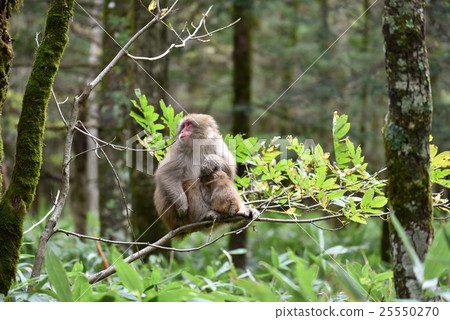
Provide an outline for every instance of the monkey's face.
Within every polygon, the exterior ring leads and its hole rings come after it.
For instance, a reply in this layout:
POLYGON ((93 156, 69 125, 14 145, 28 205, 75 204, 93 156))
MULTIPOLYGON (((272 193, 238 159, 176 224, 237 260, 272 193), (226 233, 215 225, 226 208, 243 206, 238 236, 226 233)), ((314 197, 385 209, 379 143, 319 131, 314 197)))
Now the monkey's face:
POLYGON ((180 127, 179 138, 183 140, 184 139, 192 134, 193 127, 194 127, 193 123, 189 120, 185 120, 187 121, 182 122, 180 127))
POLYGON ((192 147, 193 139, 199 139, 206 138, 208 132, 211 128, 215 126, 215 122, 213 118, 208 115, 198 114, 190 114, 183 118, 179 125, 178 132, 178 138, 183 145, 192 147))
POLYGON ((190 120, 185 120, 180 123, 179 128, 178 139, 182 145, 189 148, 189 149, 192 148, 193 144, 193 138, 194 140, 193 133, 195 124, 190 120))

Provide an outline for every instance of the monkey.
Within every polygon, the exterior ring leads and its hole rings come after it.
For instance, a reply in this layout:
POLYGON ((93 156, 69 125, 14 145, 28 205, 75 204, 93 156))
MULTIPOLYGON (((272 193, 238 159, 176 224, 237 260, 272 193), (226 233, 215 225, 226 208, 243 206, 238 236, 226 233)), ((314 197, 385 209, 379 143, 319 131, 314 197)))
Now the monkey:
POLYGON ((166 225, 170 228, 176 225, 182 225, 186 223, 184 218, 188 213, 189 205, 187 196, 183 189, 183 181, 196 178, 209 176, 216 171, 223 171, 232 182, 236 173, 236 161, 226 145, 218 129, 217 123, 211 116, 204 114, 189 114, 182 119, 179 124, 175 142, 171 145, 162 161, 160 163, 155 173, 156 189, 154 195, 155 205, 158 213, 166 225), (178 220, 177 224, 173 222, 178 220))
POLYGON ((221 219, 238 215, 249 216, 250 212, 246 209, 241 200, 232 180, 223 171, 219 170, 208 175, 202 176, 196 179, 192 179, 184 180, 182 186, 188 200, 188 214, 182 219, 178 218, 167 222, 170 229, 174 229, 180 226, 206 220, 212 220, 221 219))
POLYGON ((218 220, 215 226, 220 227, 225 225, 219 221, 222 219, 239 215, 252 218, 256 218, 259 214, 258 210, 251 208, 246 208, 240 199, 239 194, 233 182, 226 173, 220 170, 217 170, 209 175, 205 175, 195 179, 183 180, 183 189, 187 197, 189 206, 188 213, 184 218, 179 218, 171 220, 165 220, 168 227, 173 230, 180 226, 197 222, 208 220, 218 220))
MULTIPOLYGON (((241 201, 237 190, 232 180, 222 171, 215 171, 209 176, 203 178, 203 183, 207 188, 209 186, 211 210, 223 214, 230 216, 238 215, 238 214, 246 216, 250 215, 241 201)), ((212 218, 218 218, 217 216, 212 218)), ((190 200, 189 195, 188 198, 190 200)))

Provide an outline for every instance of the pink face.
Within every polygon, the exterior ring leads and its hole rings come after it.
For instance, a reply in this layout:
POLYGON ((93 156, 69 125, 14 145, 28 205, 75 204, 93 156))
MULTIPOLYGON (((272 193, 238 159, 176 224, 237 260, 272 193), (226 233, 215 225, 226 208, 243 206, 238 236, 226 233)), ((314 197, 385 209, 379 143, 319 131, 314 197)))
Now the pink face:
POLYGON ((182 126, 182 129, 179 136, 180 138, 181 139, 189 135, 190 135, 191 131, 193 127, 193 126, 192 122, 188 121, 185 121, 182 126))

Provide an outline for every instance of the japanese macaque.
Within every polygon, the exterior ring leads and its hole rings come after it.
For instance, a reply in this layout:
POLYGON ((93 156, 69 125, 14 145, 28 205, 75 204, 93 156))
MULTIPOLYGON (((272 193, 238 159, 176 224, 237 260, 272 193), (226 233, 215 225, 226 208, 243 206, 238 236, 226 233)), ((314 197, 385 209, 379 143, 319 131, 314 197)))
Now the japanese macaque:
POLYGON ((154 197, 156 208, 164 223, 171 229, 190 223, 197 222, 207 219, 214 219, 223 216, 231 215, 229 212, 234 211, 238 212, 242 209, 249 215, 255 213, 256 210, 245 210, 238 197, 233 181, 236 170, 236 161, 224 142, 215 121, 211 116, 203 114, 191 114, 184 117, 179 125, 176 141, 169 149, 161 162, 155 174, 156 186, 154 197), (219 189, 226 189, 228 195, 217 195, 219 189), (238 202, 238 210, 234 209, 234 205, 227 205, 227 202, 238 202), (228 206, 228 214, 222 208, 228 206), (204 199, 215 199, 210 203, 204 199), (213 207, 219 209, 217 212, 213 207))
POLYGON ((197 179, 191 179, 183 181, 183 188, 188 200, 188 213, 182 221, 178 219, 169 222, 172 229, 183 225, 206 220, 219 219, 239 215, 249 216, 252 213, 246 209, 241 200, 232 180, 222 171, 215 171, 209 175, 203 176, 197 179))

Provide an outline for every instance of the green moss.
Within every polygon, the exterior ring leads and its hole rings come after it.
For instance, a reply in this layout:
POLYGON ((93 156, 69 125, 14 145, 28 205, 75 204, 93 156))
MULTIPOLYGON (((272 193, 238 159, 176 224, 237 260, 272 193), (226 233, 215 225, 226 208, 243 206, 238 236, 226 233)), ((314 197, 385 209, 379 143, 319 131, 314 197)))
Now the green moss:
POLYGON ((402 150, 407 146, 407 141, 408 143, 407 136, 405 130, 401 126, 397 125, 393 122, 389 122, 385 128, 384 134, 385 136, 385 141, 388 141, 389 143, 390 148, 397 151, 402 150))
MULTIPOLYGON (((4 1, 0 6, 0 118, 2 115, 3 105, 7 95, 9 73, 13 57, 12 40, 8 33, 9 25, 9 19, 13 10, 20 6, 21 1, 4 1)), ((1 194, 3 178, 2 177, 3 149, 3 143, 1 133, 1 122, 0 125, 0 196, 1 194)))
POLYGON ((23 227, 23 223, 26 211, 24 203, 18 199, 10 198, 6 192, 0 203, 0 274, 0 292, 6 295, 15 277, 16 270, 19 259, 20 250, 22 241, 23 227), (17 199, 18 203, 14 203, 17 199))
POLYGON ((22 238, 23 221, 27 210, 33 201, 42 163, 42 154, 43 138, 46 116, 46 110, 54 80, 64 49, 68 41, 67 33, 69 26, 69 22, 73 9, 73 0, 52 0, 47 16, 46 28, 43 39, 37 51, 35 61, 24 94, 22 111, 18 125, 16 148, 16 160, 11 179, 10 185, 1 200, 0 205, 0 292, 7 293, 15 276, 22 238))
MULTIPOLYGON (((417 0, 410 1, 386 0, 385 5, 383 31, 385 42, 385 55, 389 92, 389 116, 383 132, 384 136, 387 170, 389 183, 387 192, 391 209, 395 214, 413 243, 418 253, 420 259, 424 259, 433 235, 431 191, 429 172, 430 165, 428 140, 431 129, 432 108, 428 61, 426 56, 423 14, 424 10, 424 4, 417 0)), ((405 298, 420 298, 420 284, 415 284, 411 272, 411 263, 395 230, 391 227, 391 241, 393 250, 394 278, 398 297, 405 298)))

